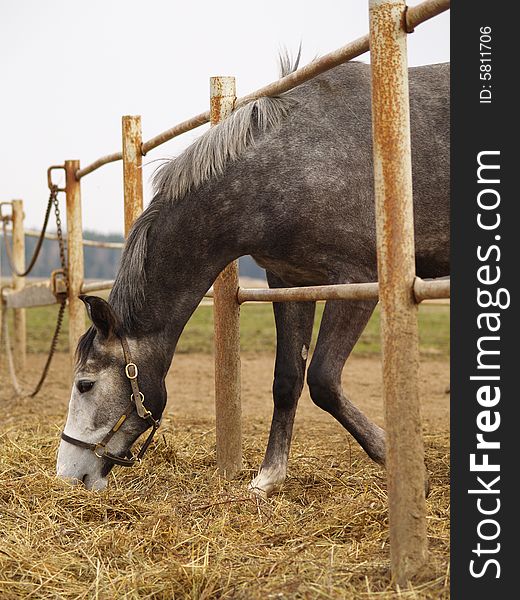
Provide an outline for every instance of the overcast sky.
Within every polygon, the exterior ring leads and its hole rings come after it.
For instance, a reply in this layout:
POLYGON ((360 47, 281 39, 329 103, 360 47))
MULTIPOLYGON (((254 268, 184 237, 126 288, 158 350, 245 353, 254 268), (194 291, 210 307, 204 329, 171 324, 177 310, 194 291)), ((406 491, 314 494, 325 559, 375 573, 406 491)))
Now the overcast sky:
MULTIPOLYGON (((0 120, 1 129, 0 162, 0 201, 23 197, 26 209, 26 227, 40 227, 47 196, 46 169, 50 164, 62 164, 65 159, 80 159, 83 167, 100 156, 121 150, 121 115, 141 114, 144 141, 208 107, 208 77, 215 75, 235 75, 239 97, 278 78, 277 57, 280 47, 295 51, 302 40, 304 62, 335 49, 368 32, 368 0, 264 0, 255 3, 242 0, 169 0, 0 0, 0 120)), ((105 166, 82 180, 83 227, 104 232, 123 232, 122 167, 120 162, 105 166)), ((449 60, 449 12, 419 27, 409 38, 409 62, 411 66, 449 60)), ((150 200, 149 180, 155 166, 154 159, 175 156, 204 130, 199 128, 151 152, 144 159, 145 204, 150 200)))

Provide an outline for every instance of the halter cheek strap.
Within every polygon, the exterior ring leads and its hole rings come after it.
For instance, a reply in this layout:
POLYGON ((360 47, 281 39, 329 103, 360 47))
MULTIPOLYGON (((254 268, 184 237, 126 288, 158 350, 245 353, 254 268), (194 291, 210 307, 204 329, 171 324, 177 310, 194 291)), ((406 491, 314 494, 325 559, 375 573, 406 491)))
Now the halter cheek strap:
POLYGON ((138 367, 132 360, 130 350, 126 339, 121 335, 120 340, 122 347, 125 360, 125 374, 130 383, 132 391, 129 406, 114 425, 99 443, 92 443, 86 442, 70 437, 64 432, 61 433, 61 439, 70 444, 86 449, 91 450, 98 458, 107 460, 115 464, 126 467, 130 467, 141 461, 153 438, 153 437, 159 426, 159 421, 154 419, 151 412, 146 407, 144 403, 145 398, 143 393, 140 391, 137 379, 138 375, 138 367), (136 455, 134 455, 129 451, 126 457, 122 457, 112 454, 106 450, 106 446, 128 417, 132 414, 135 409, 140 418, 145 419, 148 423, 148 427, 152 428, 147 438, 136 455))

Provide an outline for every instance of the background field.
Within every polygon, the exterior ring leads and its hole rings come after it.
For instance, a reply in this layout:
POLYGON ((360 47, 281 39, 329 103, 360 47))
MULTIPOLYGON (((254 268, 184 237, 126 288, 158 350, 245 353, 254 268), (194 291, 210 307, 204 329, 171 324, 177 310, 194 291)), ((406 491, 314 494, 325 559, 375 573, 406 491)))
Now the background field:
MULTIPOLYGON (((286 486, 267 500, 256 500, 247 494, 247 485, 261 463, 270 427, 274 332, 270 305, 245 305, 241 312, 244 469, 237 481, 222 481, 215 469, 215 439, 213 409, 213 371, 211 306, 200 307, 184 332, 167 381, 169 403, 159 435, 141 467, 134 470, 114 469, 108 490, 94 494, 58 481, 54 475, 56 452, 70 394, 70 367, 67 353, 58 353, 45 388, 36 400, 15 398, 9 385, 2 356, 0 400, 4 415, 0 425, 0 591, 0 598, 102 598, 232 598, 249 599, 338 598, 375 600, 392 598, 439 599, 449 596, 449 345, 449 306, 432 304, 420 308, 421 355, 420 388, 428 469, 433 490, 427 502, 430 561, 409 590, 394 591, 389 574, 387 503, 384 471, 372 463, 343 427, 313 405, 305 389, 299 404, 286 486)), ((347 364, 342 380, 351 400, 379 424, 383 424, 379 335, 379 315, 377 311, 347 364)), ((28 310, 29 356, 25 381, 34 382, 43 363, 56 308, 28 310)), ((62 336, 61 349, 66 349, 66 335, 62 336)))
MULTIPOLYGON (((275 348, 275 330, 271 304, 244 304, 241 309, 241 350, 247 352, 273 352, 275 348)), ((426 357, 449 357, 449 308, 447 304, 422 304, 419 315, 421 354, 426 357)), ((213 322, 211 305, 202 305, 197 309, 187 325, 178 345, 177 353, 213 353, 213 322)), ((43 352, 47 351, 58 308, 53 306, 27 310, 28 352, 43 352)), ((359 356, 377 356, 380 351, 380 329, 379 309, 377 308, 352 354, 359 356)), ((64 332, 60 339, 58 350, 68 352, 67 318, 65 318, 64 332)), ((315 342, 324 306, 324 303, 318 303, 313 338, 315 342)))

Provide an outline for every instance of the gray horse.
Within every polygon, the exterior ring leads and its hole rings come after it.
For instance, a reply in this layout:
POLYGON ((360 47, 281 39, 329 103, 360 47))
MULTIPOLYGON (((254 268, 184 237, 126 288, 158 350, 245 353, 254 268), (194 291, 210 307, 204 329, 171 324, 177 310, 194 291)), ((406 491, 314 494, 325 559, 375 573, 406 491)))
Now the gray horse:
MULTIPOLYGON (((371 133, 370 66, 350 61, 278 97, 262 98, 235 111, 227 120, 205 133, 176 159, 163 165, 154 178, 154 199, 133 226, 109 301, 84 296, 93 324, 80 341, 65 433, 58 452, 58 475, 82 482, 89 488, 103 489, 114 462, 108 457, 125 457, 138 437, 154 422, 159 421, 166 403, 165 380, 181 331, 220 271, 233 260, 249 253, 265 269, 270 287, 281 287, 377 281, 371 133), (149 419, 127 409, 131 391, 136 398, 143 394, 149 419), (125 363, 134 361, 139 367, 139 387, 135 388, 134 371, 125 375, 125 363), (127 353, 121 348, 121 338, 127 340, 127 353)), ((449 274, 449 64, 413 68, 409 70, 417 274, 425 279, 449 274)), ((341 375, 345 363, 377 303, 369 302, 327 301, 307 380, 313 402, 337 419, 377 463, 385 464, 385 432, 365 416, 342 392, 341 375)), ((274 411, 266 455, 251 488, 268 494, 284 482, 294 419, 303 385, 315 311, 315 302, 274 304, 277 344, 273 389, 274 411)))

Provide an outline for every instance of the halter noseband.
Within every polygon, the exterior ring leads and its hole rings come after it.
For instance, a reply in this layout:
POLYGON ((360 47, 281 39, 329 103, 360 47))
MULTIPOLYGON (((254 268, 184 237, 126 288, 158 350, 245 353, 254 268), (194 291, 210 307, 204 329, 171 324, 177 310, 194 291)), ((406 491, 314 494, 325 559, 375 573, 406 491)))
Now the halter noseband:
POLYGON ((99 443, 89 443, 73 438, 62 432, 61 439, 73 445, 93 451, 98 458, 103 458, 114 464, 126 467, 131 467, 140 461, 148 448, 159 425, 159 421, 154 419, 151 413, 144 404, 144 394, 140 391, 139 386, 137 381, 138 371, 137 365, 132 361, 129 347, 125 338, 121 335, 120 340, 125 360, 125 374, 131 384, 132 392, 128 409, 124 412, 111 429, 99 443), (106 450, 106 446, 128 417, 135 409, 140 417, 146 420, 152 428, 147 438, 137 454, 133 456, 129 450, 129 456, 125 457, 121 457, 111 453, 106 450))

